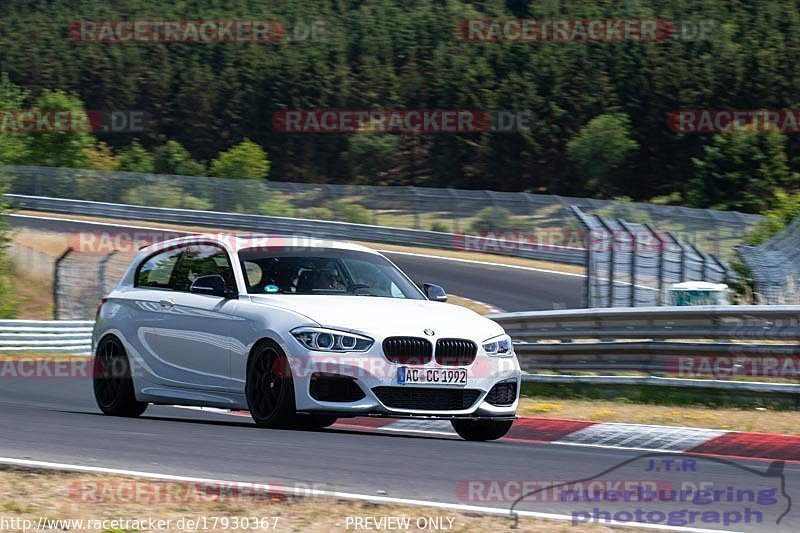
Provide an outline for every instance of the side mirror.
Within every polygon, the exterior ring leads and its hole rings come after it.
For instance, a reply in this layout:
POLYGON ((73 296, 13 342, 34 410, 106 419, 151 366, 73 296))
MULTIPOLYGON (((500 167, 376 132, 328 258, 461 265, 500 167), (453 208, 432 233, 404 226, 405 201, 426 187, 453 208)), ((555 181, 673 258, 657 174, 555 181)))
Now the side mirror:
POLYGON ((207 275, 196 278, 190 287, 189 292, 197 294, 201 294, 226 298, 230 298, 234 295, 233 291, 229 290, 226 285, 224 278, 218 274, 214 274, 212 275, 207 275))
POLYGON ((447 295, 445 291, 441 286, 433 284, 427 283, 423 284, 424 291, 429 300, 441 302, 447 301, 447 295))

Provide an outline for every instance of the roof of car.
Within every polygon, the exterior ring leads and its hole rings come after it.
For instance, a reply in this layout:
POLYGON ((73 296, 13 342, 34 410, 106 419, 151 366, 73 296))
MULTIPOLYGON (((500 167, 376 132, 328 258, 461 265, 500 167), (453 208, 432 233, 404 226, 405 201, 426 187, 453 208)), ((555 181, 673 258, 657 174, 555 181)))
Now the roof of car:
POLYGON ((326 249, 338 249, 360 251, 370 253, 377 253, 376 251, 363 245, 342 241, 324 239, 302 235, 292 235, 257 233, 244 233, 240 234, 228 233, 198 233, 153 244, 142 249, 143 250, 156 246, 162 247, 182 244, 188 242, 212 241, 224 243, 230 248, 236 251, 249 248, 271 248, 285 247, 293 249, 315 248, 326 249))

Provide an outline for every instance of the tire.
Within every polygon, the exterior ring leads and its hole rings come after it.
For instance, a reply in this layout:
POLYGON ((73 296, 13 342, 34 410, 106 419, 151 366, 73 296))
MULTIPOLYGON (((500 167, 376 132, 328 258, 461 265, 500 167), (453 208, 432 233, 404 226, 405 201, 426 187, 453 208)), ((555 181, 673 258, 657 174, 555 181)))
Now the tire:
POLYGON ((105 415, 128 417, 138 417, 146 410, 148 403, 136 401, 129 359, 120 340, 113 336, 105 336, 98 344, 93 367, 93 386, 96 403, 105 415))
POLYGON ((321 429, 329 427, 336 422, 338 418, 334 416, 318 414, 314 414, 312 415, 297 415, 294 422, 294 426, 301 429, 321 429))
POLYGON ((296 418, 293 380, 287 357, 276 343, 267 340, 256 347, 249 360, 248 365, 245 390, 249 410, 253 419, 258 426, 269 428, 290 427, 296 418))
POLYGON ((452 420, 451 423, 454 429, 464 440, 471 441, 483 441, 496 440, 501 438, 507 434, 513 424, 513 420, 501 420, 497 421, 489 420, 452 420))

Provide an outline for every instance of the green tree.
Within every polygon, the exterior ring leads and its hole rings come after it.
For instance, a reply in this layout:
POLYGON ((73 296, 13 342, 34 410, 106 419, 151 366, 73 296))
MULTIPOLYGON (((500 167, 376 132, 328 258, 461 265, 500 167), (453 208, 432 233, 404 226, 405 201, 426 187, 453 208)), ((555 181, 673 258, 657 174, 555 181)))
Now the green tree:
POLYGON ((762 214, 766 217, 749 231, 744 240, 745 244, 756 245, 762 243, 780 232, 793 221, 800 216, 800 194, 793 194, 778 190, 773 207, 762 214))
POLYGON ((119 161, 105 142, 100 141, 86 149, 87 163, 87 168, 99 170, 116 170, 119 166, 119 161))
POLYGON ((369 183, 375 183, 380 180, 381 176, 390 170, 396 163, 398 152, 399 136, 391 134, 357 133, 348 138, 348 150, 344 156, 349 166, 352 175, 356 178, 356 182, 369 183))
POLYGON ((154 172, 161 174, 170 174, 200 176, 205 174, 205 166, 191 158, 191 154, 178 142, 174 140, 170 140, 155 150, 154 159, 154 172))
POLYGON ((157 207, 202 210, 209 210, 212 204, 207 200, 186 194, 176 185, 163 178, 158 178, 154 181, 131 188, 122 195, 122 202, 126 204, 150 206, 157 207))
POLYGON ((0 196, 0 318, 4 319, 15 318, 18 310, 18 302, 12 288, 12 283, 9 278, 10 276, 10 269, 6 255, 6 251, 8 243, 8 227, 5 214, 8 210, 8 204, 0 196))
POLYGON ((118 158, 119 164, 118 169, 122 171, 146 173, 152 173, 154 170, 154 157, 140 144, 138 140, 134 140, 130 146, 119 154, 118 158))
POLYGON ((775 191, 781 187, 797 187, 797 177, 788 167, 786 149, 786 136, 776 132, 759 133, 741 132, 717 134, 704 149, 703 156, 692 160, 695 172, 688 195, 688 200, 691 206, 759 212, 772 208, 776 201, 775 191))
POLYGON ((601 115, 592 119, 566 145, 567 156, 579 172, 579 180, 583 180, 585 190, 593 194, 600 194, 604 196, 610 196, 617 192, 622 192, 623 184, 620 179, 624 166, 630 155, 638 149, 638 144, 632 137, 630 119, 623 113, 601 115))
POLYGON ((512 225, 511 211, 503 207, 489 206, 480 210, 476 215, 476 217, 471 226, 474 231, 492 231, 497 230, 510 229, 512 225))
POLYGON ((34 133, 27 135, 28 157, 32 164, 43 166, 85 168, 89 162, 89 151, 93 148, 95 141, 94 137, 89 133, 90 125, 79 97, 61 90, 46 90, 36 99, 33 107, 41 111, 67 111, 71 113, 73 125, 69 131, 58 131, 34 133))
POLYGON ((249 140, 245 140, 239 144, 220 154, 211 164, 211 172, 215 177, 242 179, 262 179, 268 175, 270 168, 270 162, 264 150, 257 144, 249 140))
MULTIPOLYGON (((12 116, 7 116, 0 111, 2 122, 0 122, 0 164, 6 164, 10 165, 19 164, 24 164, 28 158, 28 147, 24 135, 20 133, 9 132, 6 127, 5 120, 11 120, 12 116)), ((0 110, 7 110, 11 111, 22 108, 23 103, 26 97, 26 93, 16 85, 10 82, 7 74, 3 73, 0 77, 0 110)))

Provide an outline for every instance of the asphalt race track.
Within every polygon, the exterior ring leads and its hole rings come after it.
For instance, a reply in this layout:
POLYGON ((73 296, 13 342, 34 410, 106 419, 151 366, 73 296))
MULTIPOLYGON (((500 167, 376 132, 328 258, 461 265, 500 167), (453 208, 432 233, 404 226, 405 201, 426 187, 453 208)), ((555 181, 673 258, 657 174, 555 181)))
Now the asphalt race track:
MULTIPOLYGON (((800 531, 800 462, 782 465, 786 493, 795 500, 794 508, 781 494, 780 479, 760 476, 770 467, 770 461, 700 459, 691 472, 662 472, 651 469, 650 455, 642 451, 513 441, 474 443, 443 435, 393 434, 334 428, 319 431, 269 430, 254 427, 249 418, 222 413, 152 405, 140 420, 101 416, 93 400, 90 379, 83 377, 49 378, 4 377, 0 381, 0 457, 24 459, 245 482, 309 486, 324 490, 507 509, 522 491, 493 494, 467 491, 470 482, 497 482, 500 487, 513 487, 510 481, 549 483, 594 479, 616 482, 654 480, 659 486, 704 483, 719 489, 772 489, 776 501, 764 507, 762 522, 686 524, 713 530, 800 531), (788 510, 778 525, 775 521, 788 510)), ((507 310, 551 308, 555 302, 574 307, 580 300, 581 279, 528 270, 511 269, 398 255, 392 258, 415 279, 440 283, 454 293, 480 300, 507 310)), ((632 502, 572 503, 545 497, 528 497, 516 509, 572 516, 580 510, 598 507, 615 513, 637 507, 632 502)), ((86 225, 11 217, 11 223, 68 232, 88 229, 86 225)), ((683 506, 698 509, 698 505, 659 502, 649 507, 680 512, 683 506)), ((714 508, 700 503, 700 511, 714 508)))
MULTIPOLYGON (((141 419, 112 418, 99 414, 92 397, 90 380, 83 378, 45 379, 4 378, 0 387, 0 456, 257 483, 315 486, 319 489, 462 504, 508 508, 510 501, 471 501, 464 488, 468 480, 579 480, 643 454, 635 451, 515 442, 470 443, 458 439, 329 429, 320 431, 268 430, 255 427, 246 417, 152 405, 141 419)), ((731 465, 703 461, 702 479, 719 487, 749 487, 763 481, 731 465)), ((796 508, 776 527, 773 515, 765 516, 762 527, 775 531, 798 531, 800 519, 796 508)), ((541 512, 568 512, 563 503, 534 501, 523 504, 520 509, 541 512)), ((800 464, 786 463, 785 472, 788 494, 800 489, 800 464)), ((765 471, 770 462, 736 460, 737 464, 765 471)), ((609 478, 632 479, 630 471, 609 478)))
MULTIPOLYGON (((532 269, 513 268, 421 256, 389 253, 388 256, 416 282, 427 282, 441 285, 450 293, 486 303, 506 311, 543 310, 557 308, 574 308, 582 305, 583 278, 532 269)), ((42 218, 33 218, 12 215, 7 218, 14 229, 23 227, 45 231, 64 232, 125 230, 126 225, 110 226, 81 221, 67 221, 42 218)), ((62 219, 62 215, 53 214, 48 216, 62 219)))

